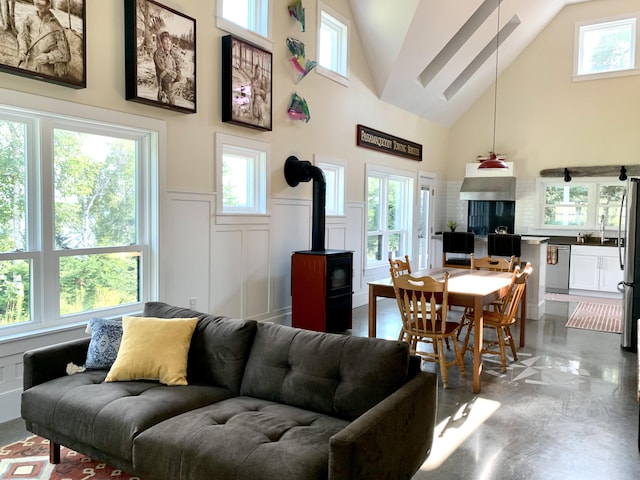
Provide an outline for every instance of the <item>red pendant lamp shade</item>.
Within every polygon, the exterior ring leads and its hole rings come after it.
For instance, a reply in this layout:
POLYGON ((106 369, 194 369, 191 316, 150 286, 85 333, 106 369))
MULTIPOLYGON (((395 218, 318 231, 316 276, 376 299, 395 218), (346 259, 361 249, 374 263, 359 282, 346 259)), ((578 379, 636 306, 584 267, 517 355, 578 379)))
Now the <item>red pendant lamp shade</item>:
POLYGON ((503 160, 498 158, 494 152, 491 152, 489 159, 482 161, 478 167, 479 169, 490 168, 509 168, 507 164, 503 160))

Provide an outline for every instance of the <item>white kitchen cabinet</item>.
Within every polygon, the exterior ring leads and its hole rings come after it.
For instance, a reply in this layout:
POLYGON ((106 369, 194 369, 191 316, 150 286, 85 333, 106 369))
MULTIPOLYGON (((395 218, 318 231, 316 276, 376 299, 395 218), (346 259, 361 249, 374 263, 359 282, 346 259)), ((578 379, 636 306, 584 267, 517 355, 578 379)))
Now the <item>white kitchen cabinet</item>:
POLYGON ((577 290, 588 290, 604 292, 617 292, 617 285, 623 278, 623 273, 620 269, 618 253, 618 249, 614 247, 575 245, 571 247, 570 273, 569 288, 577 290))

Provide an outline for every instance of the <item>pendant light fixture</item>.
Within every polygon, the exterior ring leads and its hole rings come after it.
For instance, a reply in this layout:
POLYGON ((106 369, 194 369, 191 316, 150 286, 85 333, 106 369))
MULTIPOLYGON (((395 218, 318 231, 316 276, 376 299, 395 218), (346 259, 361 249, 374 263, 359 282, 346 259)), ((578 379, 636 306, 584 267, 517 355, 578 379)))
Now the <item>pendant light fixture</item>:
POLYGON ((500 157, 499 159, 495 151, 497 109, 497 96, 498 76, 499 66, 498 62, 499 58, 498 57, 500 29, 500 10, 501 0, 496 0, 498 4, 497 7, 497 26, 496 43, 495 56, 496 60, 495 71, 494 94, 494 105, 493 128, 493 143, 492 150, 488 159, 481 162, 478 168, 480 169, 491 168, 509 168, 507 164, 500 157))

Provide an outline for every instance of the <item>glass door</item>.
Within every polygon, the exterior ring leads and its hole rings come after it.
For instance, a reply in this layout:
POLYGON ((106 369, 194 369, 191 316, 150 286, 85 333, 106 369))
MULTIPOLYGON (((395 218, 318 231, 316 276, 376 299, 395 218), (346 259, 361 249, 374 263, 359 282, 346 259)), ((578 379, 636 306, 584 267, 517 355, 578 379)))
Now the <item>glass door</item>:
POLYGON ((418 269, 433 268, 433 259, 430 258, 430 237, 432 228, 431 225, 431 197, 433 194, 433 178, 420 176, 419 201, 419 208, 417 210, 419 217, 417 223, 417 228, 418 262, 418 269))

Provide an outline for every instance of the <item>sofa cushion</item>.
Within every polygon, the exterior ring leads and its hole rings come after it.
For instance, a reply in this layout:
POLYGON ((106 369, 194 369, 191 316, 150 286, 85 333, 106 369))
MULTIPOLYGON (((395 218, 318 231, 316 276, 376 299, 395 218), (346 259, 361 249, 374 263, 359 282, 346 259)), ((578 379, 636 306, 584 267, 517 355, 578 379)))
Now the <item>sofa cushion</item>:
POLYGON ((329 439, 348 425, 347 421, 289 406, 249 397, 236 397, 167 420, 143 432, 134 442, 134 468, 141 477, 157 480, 174 480, 180 478, 230 480, 245 479, 260 480, 277 478, 281 480, 304 480, 326 479, 328 475, 329 451, 329 439))
POLYGON ((122 319, 123 327, 123 338, 115 361, 106 377, 105 382, 137 380, 158 380, 165 385, 187 385, 187 361, 191 338, 197 322, 198 318, 175 318, 169 319, 150 317, 134 317, 126 316, 122 319))
POLYGON ((166 386, 157 382, 139 381, 103 383, 107 371, 94 370, 58 378, 33 387, 22 393, 22 414, 33 432, 50 439, 53 432, 56 438, 64 437, 70 439, 68 447, 73 448, 76 442, 92 446, 114 457, 130 462, 133 438, 149 427, 174 416, 231 397, 229 390, 208 385, 166 386))
POLYGON ((122 323, 121 319, 90 318, 87 327, 87 331, 91 336, 84 368, 91 369, 109 369, 115 361, 120 345, 122 337, 122 323))
POLYGON ((408 376, 409 356, 408 343, 394 341, 315 332, 262 322, 258 324, 255 338, 242 383, 241 394, 286 404, 346 419, 356 418, 406 383, 408 376))
POLYGON ((239 394, 242 379, 256 329, 256 322, 251 320, 244 320, 228 318, 223 316, 214 316, 184 308, 172 306, 162 302, 147 302, 142 315, 165 318, 194 317, 199 319, 192 337, 188 360, 187 377, 189 383, 199 383, 217 385, 230 390, 235 394, 239 394))

